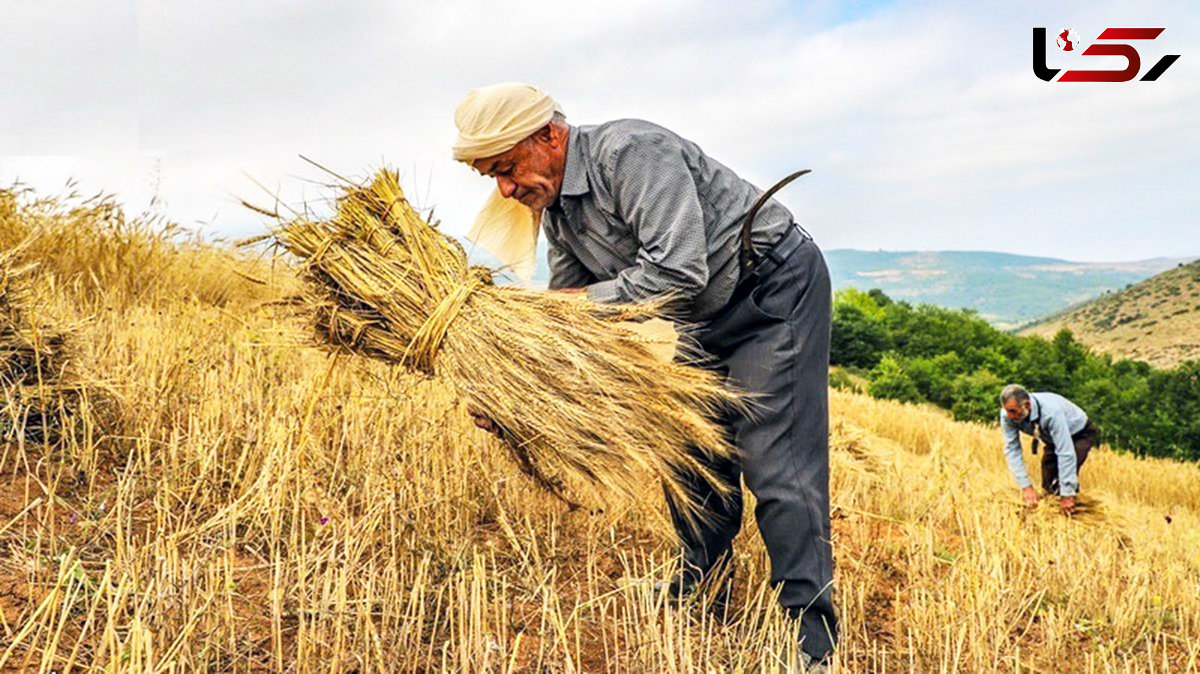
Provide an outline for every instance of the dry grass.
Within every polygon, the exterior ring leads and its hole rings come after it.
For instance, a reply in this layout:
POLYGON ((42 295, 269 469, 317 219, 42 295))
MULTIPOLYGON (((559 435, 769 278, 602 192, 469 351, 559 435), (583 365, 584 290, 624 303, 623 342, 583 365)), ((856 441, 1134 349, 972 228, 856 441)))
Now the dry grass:
MULTIPOLYGON (((790 645, 789 629, 770 597, 765 554, 751 521, 737 541, 734 615, 717 621, 700 606, 672 609, 650 587, 674 566, 672 535, 661 525, 662 492, 647 484, 640 499, 600 513, 572 512, 524 478, 495 443, 469 423, 451 390, 375 361, 331 357, 309 344, 309 326, 260 302, 294 293, 293 280, 224 251, 165 246, 152 268, 176 278, 177 285, 62 283, 48 260, 35 287, 41 314, 54 325, 89 308, 77 332, 80 362, 108 376, 126 404, 115 430, 94 426, 54 447, 9 442, 0 453, 0 671, 192 672, 209 671, 775 672, 790 645), (272 282, 264 287, 223 271, 231 267, 272 282), (194 264, 193 254, 222 260, 217 271, 194 264), (201 287, 212 278, 225 290, 208 294, 201 287)), ((1048 504, 1024 511, 1004 464, 997 429, 952 422, 941 412, 833 391, 832 467, 837 593, 844 631, 838 661, 852 672, 1193 672, 1200 671, 1200 468, 1095 451, 1083 470, 1082 516, 1066 521, 1048 504)), ((111 267, 117 247, 100 247, 78 269, 111 267)))
POLYGON ((10 443, 41 443, 46 447, 81 428, 95 403, 112 402, 103 387, 89 384, 74 357, 73 336, 59 326, 48 325, 41 319, 37 298, 32 289, 32 276, 37 263, 17 263, 27 243, 0 252, 0 441, 10 443))

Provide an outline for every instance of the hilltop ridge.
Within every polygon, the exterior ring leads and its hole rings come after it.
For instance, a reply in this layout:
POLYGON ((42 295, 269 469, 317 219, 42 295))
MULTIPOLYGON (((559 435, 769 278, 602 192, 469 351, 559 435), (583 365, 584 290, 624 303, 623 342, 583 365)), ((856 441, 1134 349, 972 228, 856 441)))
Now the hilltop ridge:
POLYGON ((1022 333, 1049 337, 1064 327, 1069 329, 1078 340, 1098 351, 1145 362, 1157 367, 1168 368, 1186 360, 1200 358, 1200 259, 1176 267, 1118 291, 1049 316, 1023 328, 1022 333))
POLYGON ((983 318, 1001 329, 1011 329, 1050 313, 1090 299, 1174 267, 1182 259, 1162 258, 1121 262, 1081 262, 1054 258, 985 251, 872 251, 835 249, 825 251, 835 289, 851 286, 864 290, 879 288, 895 300, 974 310, 983 318))

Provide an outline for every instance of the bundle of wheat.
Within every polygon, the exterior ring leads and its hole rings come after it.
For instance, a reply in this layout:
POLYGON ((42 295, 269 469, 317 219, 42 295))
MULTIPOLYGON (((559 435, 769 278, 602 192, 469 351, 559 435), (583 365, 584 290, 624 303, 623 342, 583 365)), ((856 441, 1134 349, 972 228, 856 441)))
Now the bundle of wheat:
POLYGON ((23 436, 26 440, 39 441, 56 438, 65 418, 78 409, 83 386, 67 373, 70 361, 68 339, 64 333, 37 324, 28 314, 33 303, 29 275, 36 265, 16 262, 22 248, 18 247, 0 254, 0 430, 6 437, 23 436))
POLYGON ((382 170, 365 185, 342 184, 333 216, 323 221, 300 214, 278 218, 272 234, 285 249, 301 259, 310 285, 307 299, 324 342, 447 379, 462 399, 493 420, 525 469, 551 490, 560 490, 559 475, 592 488, 593 497, 615 492, 632 497, 647 475, 663 480, 673 500, 695 516, 681 472, 695 472, 723 490, 700 457, 729 457, 735 452, 715 418, 741 402, 719 377, 699 367, 656 359, 643 339, 619 323, 659 316, 661 305, 614 306, 595 303, 578 296, 492 285, 490 270, 469 266, 463 247, 423 220, 403 195, 396 172, 382 170))

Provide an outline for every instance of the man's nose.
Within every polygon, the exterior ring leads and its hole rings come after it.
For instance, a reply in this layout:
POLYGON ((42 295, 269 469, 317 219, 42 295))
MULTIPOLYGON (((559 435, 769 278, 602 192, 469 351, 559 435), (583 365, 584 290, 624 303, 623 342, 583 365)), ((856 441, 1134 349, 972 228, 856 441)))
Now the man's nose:
POLYGON ((497 182, 500 193, 506 198, 511 198, 516 188, 516 183, 509 178, 502 176, 497 176, 497 182))

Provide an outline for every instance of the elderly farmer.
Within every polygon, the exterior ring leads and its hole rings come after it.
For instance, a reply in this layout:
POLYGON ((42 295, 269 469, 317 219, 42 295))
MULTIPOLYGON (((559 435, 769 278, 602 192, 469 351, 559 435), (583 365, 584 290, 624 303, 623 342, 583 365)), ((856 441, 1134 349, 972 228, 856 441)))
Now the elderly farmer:
POLYGON ((1097 444, 1098 430, 1081 408, 1062 396, 1047 392, 1032 394, 1019 385, 1014 384, 1004 387, 1000 395, 1002 431, 1005 443, 1004 449, 1010 469, 1019 485, 1026 504, 1030 507, 1037 506, 1038 498, 1023 461, 1019 433, 1023 432, 1032 436, 1032 452, 1037 455, 1039 438, 1045 445, 1045 452, 1041 461, 1042 487, 1047 494, 1057 494, 1060 499, 1060 510, 1066 516, 1074 513, 1079 485, 1078 473, 1092 448, 1097 444))
MULTIPOLYGON (((502 84, 471 91, 455 112, 459 133, 453 157, 496 181, 497 187, 469 237, 518 269, 531 267, 539 224, 549 243, 550 289, 585 293, 594 301, 632 303, 669 295, 673 313, 731 382, 754 395, 757 406, 750 419, 739 415, 725 421, 742 453, 739 462, 715 467, 735 490, 734 499, 721 500, 705 482, 691 475, 687 482, 710 511, 699 532, 689 527, 672 503, 672 512, 683 547, 685 567, 667 588, 676 598, 692 592, 728 553, 742 520, 741 476, 757 499, 756 516, 784 608, 801 618, 801 646, 809 662, 823 662, 835 646, 837 625, 832 598, 833 564, 829 518, 827 385, 832 291, 822 252, 780 203, 768 199, 754 217, 748 217, 762 192, 703 152, 696 144, 650 122, 625 119, 592 126, 569 126, 555 101, 532 85, 502 84), (748 248, 743 255, 743 226, 749 219, 748 248)), ((490 421, 477 417, 478 425, 491 429, 490 421)))

